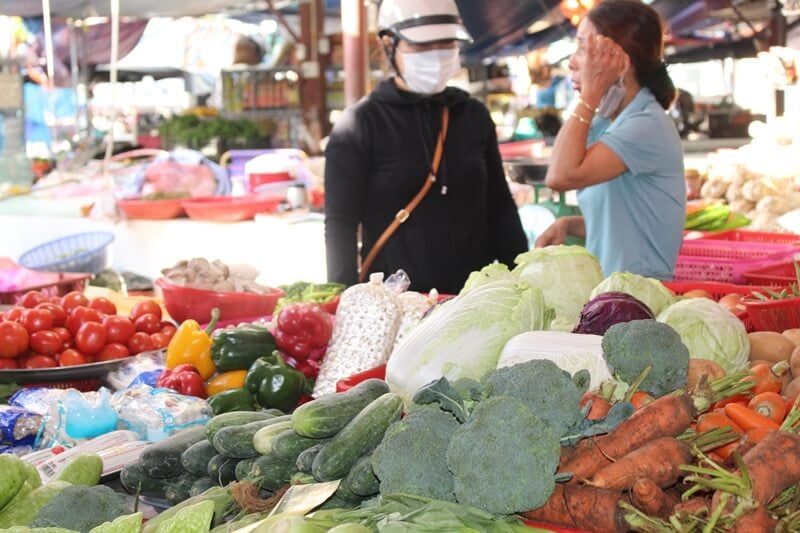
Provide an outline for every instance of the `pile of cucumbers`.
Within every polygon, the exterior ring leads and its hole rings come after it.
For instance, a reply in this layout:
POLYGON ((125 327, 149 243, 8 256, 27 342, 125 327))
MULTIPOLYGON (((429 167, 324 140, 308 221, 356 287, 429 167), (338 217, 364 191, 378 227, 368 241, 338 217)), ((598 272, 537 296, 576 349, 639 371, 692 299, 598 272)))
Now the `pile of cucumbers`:
POLYGON ((215 486, 225 486, 235 481, 249 481, 268 491, 277 491, 299 473, 306 474, 308 480, 324 481, 343 479, 337 494, 338 504, 356 504, 365 498, 378 493, 378 481, 372 470, 369 456, 381 441, 387 428, 401 417, 403 406, 402 398, 390 392, 386 383, 378 379, 370 379, 345 392, 323 396, 302 405, 289 416, 276 410, 230 412, 215 416, 206 425, 189 428, 145 449, 137 463, 126 466, 121 473, 121 483, 127 492, 155 498, 165 499, 174 505, 215 486))

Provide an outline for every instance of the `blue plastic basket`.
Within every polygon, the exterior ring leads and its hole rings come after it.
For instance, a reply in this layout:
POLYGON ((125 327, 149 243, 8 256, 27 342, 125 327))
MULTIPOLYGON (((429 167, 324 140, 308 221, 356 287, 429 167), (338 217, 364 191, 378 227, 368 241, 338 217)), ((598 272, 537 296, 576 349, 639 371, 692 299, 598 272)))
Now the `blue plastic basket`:
POLYGON ((114 239, 114 235, 106 232, 91 232, 66 236, 40 245, 26 252, 20 256, 18 263, 30 269, 54 272, 75 272, 98 273, 105 268, 108 255, 108 246, 114 239))

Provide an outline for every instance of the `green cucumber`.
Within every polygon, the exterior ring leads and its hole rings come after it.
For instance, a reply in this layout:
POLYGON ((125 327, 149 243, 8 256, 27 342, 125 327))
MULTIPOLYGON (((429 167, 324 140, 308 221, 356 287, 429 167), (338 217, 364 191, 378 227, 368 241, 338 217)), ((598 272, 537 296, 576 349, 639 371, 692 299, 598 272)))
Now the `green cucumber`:
POLYGON ((15 499, 14 503, 6 506, 0 514, 0 529, 9 528, 16 526, 26 526, 39 514, 40 510, 65 489, 74 486, 69 483, 64 481, 54 480, 32 491, 24 497, 19 499, 15 499))
POLYGON ((396 393, 386 393, 369 404, 359 413, 338 433, 327 443, 323 445, 316 457, 312 466, 312 475, 319 481, 328 481, 343 478, 361 456, 371 452, 381 441, 387 428, 394 422, 400 419, 403 409, 403 401, 396 393))
POLYGON ((190 496, 193 497, 203 493, 210 488, 217 486, 217 483, 209 477, 200 477, 193 483, 189 491, 190 496))
POLYGON ((138 463, 132 463, 125 466, 120 473, 120 482, 125 491, 133 495, 139 493, 143 496, 161 499, 165 499, 165 494, 166 484, 170 479, 157 479, 146 476, 138 463))
POLYGON ((218 453, 229 457, 242 459, 256 457, 258 453, 254 446, 254 436, 259 429, 275 424, 285 422, 291 419, 290 415, 285 415, 280 417, 275 417, 265 420, 255 421, 242 425, 225 427, 219 430, 215 435, 212 442, 218 453))
POLYGON ((218 485, 223 487, 237 480, 235 472, 236 467, 240 459, 232 458, 220 455, 217 455, 210 460, 207 466, 207 476, 218 485))
POLYGON ((202 425, 197 425, 181 431, 159 442, 147 447, 140 456, 139 463, 145 475, 160 479, 176 477, 184 472, 181 460, 182 454, 192 445, 206 439, 206 428, 202 425))
POLYGON ((250 458, 241 460, 236 464, 235 471, 236 481, 242 481, 249 478, 251 473, 252 468, 257 458, 250 458))
POLYGON ((41 476, 38 470, 30 463, 24 462, 24 467, 25 471, 26 479, 33 489, 40 487, 42 484, 41 476))
POLYGON ((353 493, 362 497, 366 497, 374 495, 378 493, 380 488, 380 482, 374 472, 372 465, 372 452, 359 458, 350 470, 343 482, 349 489, 353 493))
POLYGON ((206 433, 208 441, 212 441, 217 432, 224 427, 235 426, 240 426, 252 422, 274 418, 279 415, 276 415, 271 411, 238 411, 234 412, 230 412, 217 415, 210 419, 206 426, 206 433))
POLYGON ((298 434, 311 438, 323 438, 332 437, 348 424, 364 407, 382 395, 389 392, 389 388, 385 381, 373 378, 363 381, 345 392, 325 395, 299 406, 293 413, 293 427, 298 434))
POLYGON ((260 488, 275 491, 288 483, 291 477, 296 471, 295 464, 281 460, 272 455, 263 455, 255 460, 251 472, 260 488))
POLYGON ((165 498, 170 504, 175 505, 191 497, 190 491, 195 482, 198 480, 198 477, 187 472, 179 476, 168 481, 165 485, 165 498))
POLYGON ((252 441, 252 445, 257 452, 262 455, 268 454, 272 452, 272 444, 275 438, 284 431, 293 431, 291 419, 261 428, 254 434, 252 441))
POLYGON ((197 476, 202 477, 206 475, 207 467, 208 463, 214 456, 218 454, 212 443, 207 440, 202 440, 192 445, 184 451, 181 457, 181 462, 184 470, 197 476))
POLYGON ((272 441, 271 450, 278 458, 288 461, 295 462, 300 454, 306 450, 318 444, 323 444, 330 439, 315 439, 299 435, 292 428, 276 435, 272 441))
POLYGON ((324 444, 318 444, 300 453, 295 463, 295 465, 298 471, 307 474, 311 474, 313 462, 323 445, 324 444))
POLYGON ((73 458, 60 470, 55 479, 68 482, 74 485, 78 485, 93 486, 98 484, 102 475, 103 469, 103 461, 99 455, 92 453, 81 454, 73 458))

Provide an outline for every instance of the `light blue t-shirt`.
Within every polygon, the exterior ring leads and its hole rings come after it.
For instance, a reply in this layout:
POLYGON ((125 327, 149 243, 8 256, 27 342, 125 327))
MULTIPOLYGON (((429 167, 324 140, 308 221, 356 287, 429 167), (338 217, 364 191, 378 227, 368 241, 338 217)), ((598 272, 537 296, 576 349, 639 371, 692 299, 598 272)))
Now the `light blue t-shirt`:
POLYGON ((648 88, 642 88, 614 121, 599 117, 594 118, 587 144, 602 142, 624 162, 628 170, 612 180, 578 190, 578 201, 587 226, 586 248, 598 257, 605 275, 622 270, 660 279, 672 279, 681 243, 686 210, 686 190, 681 140, 676 127, 648 88))

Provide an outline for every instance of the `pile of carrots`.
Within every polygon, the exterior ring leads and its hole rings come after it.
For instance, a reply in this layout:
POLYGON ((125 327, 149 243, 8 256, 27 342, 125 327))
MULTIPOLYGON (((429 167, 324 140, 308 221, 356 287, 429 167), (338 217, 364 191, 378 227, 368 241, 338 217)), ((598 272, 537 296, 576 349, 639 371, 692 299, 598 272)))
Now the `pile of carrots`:
POLYGON ((799 531, 800 525, 800 400, 788 399, 780 394, 789 362, 757 363, 749 372, 707 380, 703 377, 694 390, 653 398, 640 395, 633 415, 608 434, 582 440, 575 446, 563 446, 559 474, 572 474, 570 482, 558 484, 555 493, 543 507, 522 514, 523 518, 535 522, 601 532, 641 531, 722 532, 799 531), (717 402, 702 402, 703 390, 716 392, 717 402))

